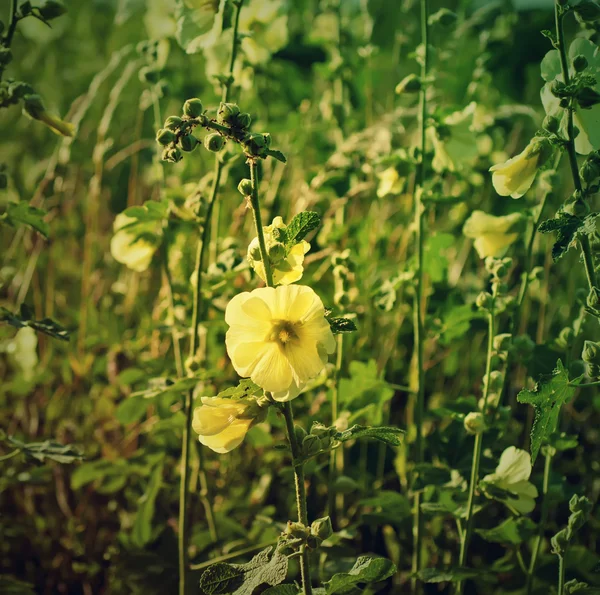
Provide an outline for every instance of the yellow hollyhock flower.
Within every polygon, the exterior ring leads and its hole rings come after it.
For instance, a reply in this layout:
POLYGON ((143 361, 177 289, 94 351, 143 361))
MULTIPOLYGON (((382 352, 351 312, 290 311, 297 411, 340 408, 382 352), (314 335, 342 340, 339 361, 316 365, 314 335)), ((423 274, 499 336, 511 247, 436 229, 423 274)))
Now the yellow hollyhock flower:
MULTIPOLYGON (((535 499, 538 495, 537 488, 529 480, 532 471, 531 458, 528 452, 511 446, 502 453, 499 463, 494 473, 485 476, 482 481, 482 485, 488 484, 508 493, 506 495, 494 494, 495 498, 500 500, 516 514, 528 514, 535 508, 535 499)), ((495 493, 490 489, 489 494, 495 493)))
POLYGON ((136 239, 136 233, 130 229, 122 229, 137 220, 129 217, 123 213, 116 215, 114 226, 114 234, 111 240, 110 247, 111 253, 114 259, 122 264, 135 271, 142 272, 147 269, 157 248, 156 245, 144 239, 136 239))
POLYGON ((231 399, 215 397, 201 397, 202 406, 195 408, 192 423, 193 430, 199 435, 199 441, 214 451, 221 454, 229 452, 241 444, 250 428, 254 425, 261 422, 266 418, 267 408, 260 407, 256 399, 231 399))
POLYGON ((463 233, 466 237, 474 239, 474 246, 477 251, 479 256, 483 259, 487 257, 500 257, 505 254, 509 246, 515 242, 519 235, 519 224, 523 218, 521 214, 515 213, 505 216, 496 216, 477 210, 472 213, 465 223, 463 229, 463 233))
POLYGON ((225 321, 230 327, 226 334, 227 351, 234 367, 240 376, 249 378, 266 391, 270 392, 276 401, 287 401, 296 397, 306 382, 314 378, 321 372, 327 361, 327 355, 335 350, 335 341, 328 322, 325 318, 324 307, 321 300, 310 287, 299 285, 283 285, 275 288, 268 287, 238 294, 228 304, 225 314, 225 321))
POLYGON ((547 142, 543 139, 539 137, 534 137, 525 149, 518 155, 507 160, 506 162, 492 166, 489 171, 492 171, 492 183, 497 193, 502 196, 510 196, 513 198, 520 198, 529 190, 541 165, 547 154, 546 148, 547 142))
MULTIPOLYGON (((266 247, 268 253, 275 285, 286 285, 296 282, 302 277, 304 256, 310 250, 310 244, 303 240, 293 246, 287 253, 284 245, 278 241, 276 230, 287 228, 279 216, 274 218, 271 226, 263 226, 266 247)), ((257 236, 251 242, 248 249, 247 258, 249 263, 260 278, 266 282, 266 275, 264 265, 261 259, 259 241, 257 236)))

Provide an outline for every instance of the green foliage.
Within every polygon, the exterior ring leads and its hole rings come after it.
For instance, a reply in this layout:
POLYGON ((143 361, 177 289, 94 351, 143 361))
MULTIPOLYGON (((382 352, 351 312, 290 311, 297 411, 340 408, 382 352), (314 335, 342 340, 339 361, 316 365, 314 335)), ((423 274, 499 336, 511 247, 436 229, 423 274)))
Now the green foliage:
POLYGON ((359 585, 368 585, 382 581, 391 576, 396 572, 396 567, 391 561, 384 558, 377 558, 366 556, 362 556, 357 559, 355 564, 349 572, 335 574, 330 580, 325 583, 325 590, 328 595, 347 592, 348 589, 359 585))
POLYGON ((43 235, 44 237, 48 237, 49 233, 49 228, 48 224, 44 219, 48 213, 42 209, 31 206, 25 201, 15 203, 10 203, 5 213, 0 218, 0 222, 4 222, 14 227, 21 225, 26 225, 43 235))
POLYGON ((546 233, 557 232, 557 238, 552 250, 552 257, 555 262, 559 260, 576 242, 580 237, 594 234, 596 230, 596 213, 588 215, 584 219, 563 213, 560 213, 556 218, 544 221, 540 224, 539 229, 540 233, 546 233))
POLYGON ((356 324, 352 319, 343 317, 326 317, 329 323, 333 334, 337 334, 354 332, 358 330, 356 324))
POLYGON ((0 307, 0 321, 3 321, 17 328, 29 327, 48 336, 68 342, 70 332, 57 322, 49 318, 45 318, 40 320, 33 319, 33 311, 25 304, 21 304, 20 310, 19 314, 13 314, 4 307, 0 307))
POLYGON ((560 410, 561 406, 569 402, 575 393, 576 388, 582 377, 577 378, 570 381, 567 371, 559 358, 556 367, 551 377, 541 381, 537 384, 534 390, 523 389, 517 396, 518 402, 533 405, 535 412, 535 417, 531 432, 531 447, 532 463, 534 463, 542 445, 557 428, 560 410))
POLYGON ((8 444, 17 449, 27 457, 34 460, 42 463, 48 460, 64 464, 72 463, 83 459, 84 457, 79 448, 73 445, 63 445, 54 441, 46 440, 42 442, 32 442, 26 443, 16 439, 13 437, 9 436, 5 439, 8 444))
POLYGON ((476 532, 484 539, 489 542, 496 543, 508 544, 517 546, 531 538, 534 534, 536 530, 536 525, 528 517, 510 517, 499 525, 491 529, 477 529, 476 532))
POLYGON ((317 213, 309 211, 304 211, 295 216, 290 222, 286 230, 286 244, 291 246, 296 244, 305 238, 308 234, 319 226, 321 222, 320 216, 317 213))

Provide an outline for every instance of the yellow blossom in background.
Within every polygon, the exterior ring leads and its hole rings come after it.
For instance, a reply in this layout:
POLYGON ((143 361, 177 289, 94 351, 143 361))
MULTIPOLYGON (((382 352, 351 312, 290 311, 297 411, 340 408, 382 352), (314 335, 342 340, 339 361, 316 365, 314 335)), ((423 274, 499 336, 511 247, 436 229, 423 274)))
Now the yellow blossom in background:
MULTIPOLYGON (((538 495, 537 488, 529 480, 532 471, 531 458, 528 452, 511 446, 502 453, 499 463, 494 473, 484 476, 482 484, 489 484, 508 493, 506 497, 497 495, 493 496, 502 502, 517 514, 529 514, 535 507, 535 499, 538 495)), ((486 490, 486 495, 491 494, 495 492, 486 490)))
POLYGON ((402 192, 406 178, 401 176, 395 167, 390 167, 377 174, 379 181, 377 189, 377 195, 380 199, 388 195, 397 195, 402 192))
MULTIPOLYGON (((286 226, 280 216, 274 218, 271 225, 263 227, 266 246, 273 276, 273 284, 278 285, 286 285, 296 282, 302 277, 304 256, 310 250, 310 244, 302 240, 286 251, 285 245, 278 241, 276 229, 285 230, 286 226)), ((248 249, 247 258, 250 265, 262 280, 266 282, 266 275, 264 265, 261 259, 259 241, 257 236, 251 242, 248 249)))
POLYGON ((538 137, 534 137, 525 149, 519 154, 503 163, 494 165, 489 169, 492 173, 492 183, 497 193, 502 196, 510 196, 513 198, 520 198, 527 192, 533 183, 536 175, 546 156, 546 141, 538 137))
POLYGON ((250 428, 254 425, 265 420, 267 409, 260 407, 255 399, 233 399, 214 397, 201 397, 202 406, 195 408, 192 423, 193 430, 199 435, 199 441, 214 451, 221 454, 229 452, 241 444, 250 428))
POLYGON ((243 5, 239 17, 239 27, 241 32, 249 35, 242 38, 241 47, 248 61, 252 64, 259 64, 266 63, 270 58, 272 54, 278 51, 288 43, 288 14, 281 14, 282 3, 277 0, 250 0, 250 2, 243 5))
POLYGON ((225 319, 229 327, 226 336, 227 351, 234 367, 240 376, 249 378, 266 391, 270 392, 276 401, 287 401, 296 397, 305 383, 317 376, 326 364, 327 356, 335 350, 335 341, 325 314, 322 301, 310 287, 299 285, 284 285, 275 288, 267 287, 239 294, 230 301, 225 311, 225 319))
POLYGON ((136 240, 136 233, 132 228, 122 229, 137 220, 122 213, 116 216, 114 224, 114 234, 111 240, 110 247, 111 253, 114 259, 122 264, 135 271, 140 272, 145 271, 149 266, 157 247, 155 244, 142 238, 136 240))
POLYGON ((500 257, 505 254, 509 246, 515 242, 519 235, 519 225, 523 218, 521 214, 515 213, 505 216, 496 216, 477 210, 472 213, 465 223, 463 229, 463 233, 466 237, 474 239, 474 246, 481 258, 492 257, 500 257))

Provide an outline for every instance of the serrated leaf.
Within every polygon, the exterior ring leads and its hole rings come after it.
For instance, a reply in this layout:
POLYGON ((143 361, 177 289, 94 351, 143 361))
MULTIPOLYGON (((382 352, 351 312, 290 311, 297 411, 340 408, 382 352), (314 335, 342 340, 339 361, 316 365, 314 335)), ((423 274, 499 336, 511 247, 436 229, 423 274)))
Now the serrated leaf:
POLYGON ((596 223, 597 213, 593 213, 587 216, 583 219, 563 213, 561 213, 555 218, 542 222, 539 227, 539 233, 545 233, 556 232, 557 236, 556 241, 552 249, 552 257, 555 262, 559 260, 575 243, 581 236, 593 234, 596 230, 596 223))
POLYGON ((531 456, 533 465, 543 442, 556 430, 561 406, 569 401, 574 395, 576 388, 582 377, 569 381, 568 373, 559 359, 552 376, 544 381, 538 382, 534 390, 522 389, 517 396, 518 402, 533 405, 535 412, 535 417, 531 432, 531 456))
POLYGON ((304 211, 295 216, 287 227, 286 231, 287 235, 287 245, 292 246, 298 243, 305 238, 308 233, 318 227, 321 221, 319 216, 317 213, 309 211, 304 211))
POLYGON ((402 442, 401 438, 405 431, 398 428, 392 427, 371 427, 356 425, 344 431, 336 433, 334 439, 343 442, 353 439, 364 438, 371 438, 379 441, 391 446, 399 446, 402 442))
POLYGON ((218 595, 229 593, 236 595, 252 595, 255 589, 263 585, 275 586, 284 581, 287 575, 288 565, 288 558, 277 550, 271 555, 272 547, 268 547, 253 557, 251 561, 245 564, 217 564, 210 567, 204 572, 200 580, 200 588, 207 595, 218 595))
POLYGON ((476 529, 476 532, 485 540, 489 542, 506 544, 517 545, 529 539, 535 532, 537 527, 535 523, 527 517, 518 517, 520 518, 510 517, 498 526, 491 529, 476 529))
POLYGON ((361 584, 370 584, 384 580, 390 577, 396 572, 396 566, 389 560, 385 558, 378 558, 367 556, 360 556, 357 560, 352 569, 347 573, 339 573, 334 575, 325 585, 327 595, 346 592, 351 587, 361 584))
POLYGON ((48 225, 43 219, 48 213, 41 209, 30 206, 25 200, 17 203, 11 203, 8 205, 4 220, 9 224, 15 227, 19 225, 26 225, 37 231, 45 237, 48 237, 49 231, 48 225))
POLYGON ((284 584, 271 587, 262 592, 262 595, 299 595, 301 592, 296 585, 289 584, 284 584))
POLYGON ((422 581, 426 583, 455 582, 480 576, 481 572, 474 569, 456 567, 447 569, 426 568, 417 573, 418 578, 422 581))
POLYGON ((338 334, 351 332, 358 331, 355 322, 351 319, 342 317, 338 317, 334 318, 326 317, 326 318, 330 325, 331 330, 333 334, 338 334))
POLYGON ((70 332, 59 323, 49 318, 44 318, 40 320, 33 319, 31 310, 24 304, 22 304, 20 313, 15 315, 4 307, 0 307, 0 320, 7 323, 16 328, 30 327, 37 331, 59 340, 68 341, 70 332))
POLYGON ((251 379, 247 378, 241 380, 237 386, 227 388, 218 393, 217 397, 222 398, 227 398, 238 399, 262 394, 265 391, 251 380, 251 379))
POLYGON ((26 456, 44 463, 46 459, 65 464, 71 463, 77 460, 82 460, 84 457, 79 448, 73 445, 65 445, 52 441, 48 440, 40 442, 25 443, 12 437, 8 436, 6 441, 19 450, 26 456))

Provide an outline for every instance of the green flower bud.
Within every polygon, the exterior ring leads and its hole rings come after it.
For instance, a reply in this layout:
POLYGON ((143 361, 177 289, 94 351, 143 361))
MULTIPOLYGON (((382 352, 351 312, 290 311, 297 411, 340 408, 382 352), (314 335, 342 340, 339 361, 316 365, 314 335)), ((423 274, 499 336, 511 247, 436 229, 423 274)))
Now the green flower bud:
POLYGON ((314 422, 312 426, 310 432, 313 435, 317 436, 321 438, 329 435, 332 430, 328 427, 318 422, 314 422))
POLYGON ((183 157, 181 152, 179 148, 175 147, 167 147, 163 152, 162 159, 169 162, 176 163, 180 161, 183 157))
POLYGON ((313 456, 317 454, 321 451, 321 443, 320 438, 314 435, 310 434, 304 438, 302 444, 302 453, 305 458, 313 456))
POLYGON ((240 110, 237 104, 233 103, 225 103, 221 102, 217 114, 217 121, 221 124, 225 124, 232 125, 236 123, 237 118, 240 113, 240 110))
POLYGON ((592 341, 586 340, 582 351, 581 358, 585 363, 591 364, 600 365, 600 344, 592 341))
POLYGON ((300 522, 288 521, 286 527, 285 533, 295 538, 300 539, 305 539, 309 533, 309 528, 300 522))
POLYGON ((196 118, 201 115, 204 110, 203 105, 201 100, 197 98, 193 98, 186 100, 183 106, 183 114, 191 118, 196 118))
POLYGON ((477 307, 481 309, 491 309, 493 302, 493 296, 487 292, 481 292, 477 297, 475 302, 477 307))
POLYGON ((235 119, 235 126, 240 128, 245 129, 249 128, 252 120, 250 114, 244 112, 239 114, 238 115, 235 119))
POLYGON ((266 157, 267 153, 268 143, 270 142, 270 138, 267 134, 253 133, 249 133, 241 143, 246 154, 252 157, 266 157))
POLYGON ((564 205, 562 209, 564 213, 577 217, 582 218, 590 213, 590 206, 584 199, 578 198, 577 200, 568 203, 564 205))
POLYGON ((588 66, 588 62, 584 55, 579 54, 574 57, 572 61, 573 67, 576 72, 581 72, 587 68, 588 66))
POLYGON ((170 116, 165 120, 164 127, 165 128, 174 131, 178 130, 183 121, 180 117, 176 116, 170 116))
POLYGON ((422 86, 421 80, 418 76, 414 74, 410 74, 400 81, 395 88, 395 94, 410 93, 417 93, 421 90, 422 86))
MULTIPOLYGON (((492 370, 489 376, 489 391, 494 392, 499 392, 503 388, 503 384, 504 380, 503 373, 497 370, 492 370)), ((484 376, 484 387, 487 382, 487 376, 484 376)))
POLYGON ((551 133, 557 133, 559 129, 559 125, 560 125, 559 121, 555 116, 547 115, 543 121, 543 128, 551 133))
POLYGON ((504 334, 499 334, 494 337, 493 342, 494 349, 497 351, 507 351, 510 349, 512 342, 512 335, 509 333, 502 333, 504 334))
POLYGON ((252 182, 249 178, 244 178, 239 183, 237 188, 240 193, 244 196, 251 196, 253 188, 252 182))
POLYGON ((305 429, 300 426, 295 425, 294 427, 294 431, 296 438, 297 442, 301 444, 304 439, 307 435, 307 433, 305 429))
POLYGON ((573 7, 574 11, 579 20, 586 22, 592 22, 600 19, 600 5, 593 0, 582 0, 573 7))
POLYGON ((482 433, 485 429, 486 426, 484 417, 481 412, 469 412, 465 417, 463 423, 465 430, 470 434, 474 435, 482 433))
POLYGON ((249 256, 252 260, 257 261, 262 261, 262 258, 259 245, 253 245, 249 250, 249 256))
POLYGON ((573 329, 569 327, 564 327, 560 332, 558 337, 556 341, 559 347, 565 349, 571 346, 573 342, 574 338, 574 333, 573 329))
POLYGON ((39 6, 39 11, 41 16, 44 20, 48 21, 61 16, 65 14, 67 10, 63 3, 56 0, 48 0, 41 6, 39 6))
POLYGON ((220 151, 223 147, 225 142, 223 138, 220 134, 216 133, 211 133, 204 137, 204 145, 206 149, 212 152, 216 152, 220 151))
POLYGON ((552 552, 562 557, 566 551, 570 541, 568 531, 567 529, 563 529, 557 533, 551 538, 552 552))
POLYGON ((199 144, 199 140, 193 135, 189 134, 190 135, 185 135, 180 138, 180 145, 182 150, 186 152, 190 152, 194 150, 197 146, 199 144))
POLYGON ((315 520, 311 525, 310 530, 312 534, 318 537, 322 540, 324 540, 331 536, 333 532, 331 520, 329 516, 327 516, 315 520))
POLYGON ((159 129, 156 135, 156 140, 160 145, 166 146, 170 144, 176 140, 176 134, 172 131, 168 129, 162 128, 164 129, 159 129))

